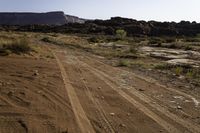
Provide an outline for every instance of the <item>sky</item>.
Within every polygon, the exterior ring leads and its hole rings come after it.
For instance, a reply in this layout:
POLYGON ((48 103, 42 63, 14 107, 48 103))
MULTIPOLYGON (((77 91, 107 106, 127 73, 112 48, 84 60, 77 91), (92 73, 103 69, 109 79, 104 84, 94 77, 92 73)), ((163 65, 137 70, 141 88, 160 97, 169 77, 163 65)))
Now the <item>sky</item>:
POLYGON ((0 12, 38 12, 59 11, 63 11, 67 14, 74 15, 82 18, 93 19, 108 19, 111 17, 119 16, 124 17, 131 18, 139 20, 143 20, 150 21, 148 20, 165 21, 174 21, 178 22, 182 20, 191 21, 195 21, 200 22, 200 0, 0 0, 0 12))

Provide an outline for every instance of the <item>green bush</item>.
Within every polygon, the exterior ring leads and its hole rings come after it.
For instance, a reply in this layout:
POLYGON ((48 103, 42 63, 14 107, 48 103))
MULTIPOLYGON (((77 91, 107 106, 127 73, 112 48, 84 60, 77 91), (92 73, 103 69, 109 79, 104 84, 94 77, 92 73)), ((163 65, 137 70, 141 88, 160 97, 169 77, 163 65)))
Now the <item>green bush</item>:
POLYGON ((124 30, 121 29, 116 31, 116 36, 117 38, 122 40, 127 36, 127 32, 124 30))
POLYGON ((122 67, 128 67, 130 64, 131 63, 127 60, 120 60, 117 66, 122 67))
POLYGON ((181 67, 176 67, 175 70, 175 74, 177 75, 181 75, 183 73, 184 69, 181 67))

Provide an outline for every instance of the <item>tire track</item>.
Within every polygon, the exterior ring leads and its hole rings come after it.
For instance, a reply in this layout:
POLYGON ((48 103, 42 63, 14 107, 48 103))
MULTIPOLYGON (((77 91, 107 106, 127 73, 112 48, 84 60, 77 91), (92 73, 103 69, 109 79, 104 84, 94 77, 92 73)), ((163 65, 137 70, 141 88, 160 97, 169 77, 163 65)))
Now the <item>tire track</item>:
POLYGON ((104 75, 103 77, 100 71, 99 73, 99 71, 83 62, 82 61, 83 66, 84 66, 95 75, 98 77, 108 85, 120 95, 124 98, 139 110, 141 111, 152 119, 160 125, 166 130, 171 133, 182 133, 172 125, 167 122, 161 118, 156 114, 146 107, 140 103, 138 102, 130 96, 120 89, 117 89, 117 85, 116 87, 114 84, 107 80, 105 80, 104 75))
MULTIPOLYGON (((112 126, 107 118, 106 114, 100 103, 98 99, 94 98, 94 97, 87 85, 85 81, 81 78, 82 84, 83 82, 85 89, 86 87, 86 93, 89 98, 89 100, 90 98, 93 104, 97 110, 97 115, 98 115, 101 122, 101 123, 106 131, 106 132, 111 133, 115 133, 115 132, 112 126)), ((77 69, 79 72, 80 77, 83 77, 81 74, 80 64, 78 60, 76 59, 78 67, 77 68, 77 69)))
MULTIPOLYGON (((59 95, 48 90, 43 88, 42 88, 39 90, 45 93, 43 94, 46 94, 50 96, 49 98, 47 95, 48 100, 57 105, 59 104, 63 105, 63 106, 69 108, 67 109, 72 110, 70 106, 71 105, 69 105, 63 101, 65 101, 65 99, 60 96, 59 95), (55 100, 50 99, 52 98, 55 100)), ((61 110, 62 108, 62 106, 60 106, 61 110)))
POLYGON ((25 107, 16 105, 15 103, 6 96, 7 97, 1 95, 3 94, 0 94, 0 95, 0 99, 4 101, 6 103, 12 107, 21 109, 23 111, 27 111, 27 107, 26 109, 25 107))
MULTIPOLYGON (((121 71, 128 74, 129 75, 133 76, 139 79, 147 82, 158 86, 159 87, 164 89, 178 94, 191 99, 193 102, 195 98, 195 100, 197 99, 193 96, 184 92, 180 91, 170 87, 168 87, 165 85, 160 84, 157 80, 151 78, 147 78, 136 74, 132 72, 128 72, 128 71, 117 68, 116 68, 113 67, 111 68, 117 71, 121 71)), ((96 60, 95 61, 96 62, 100 64, 104 65, 108 67, 111 67, 111 66, 108 65, 103 63, 103 62, 96 60)), ((90 60, 94 61, 94 60, 91 59, 91 57, 87 57, 83 56, 86 58, 89 60, 90 60)))
POLYGON ((57 56, 53 51, 51 51, 55 58, 59 67, 62 77, 64 82, 65 88, 67 91, 69 98, 70 102, 72 106, 73 111, 75 115, 77 122, 82 133, 95 133, 95 132, 92 126, 83 109, 80 103, 79 98, 78 98, 74 88, 72 86, 69 82, 69 80, 66 73, 65 69, 59 58, 57 56))
MULTIPOLYGON (((199 133, 200 131, 200 127, 191 123, 180 118, 176 115, 170 112, 163 107, 158 104, 155 103, 153 99, 143 94, 138 92, 134 87, 130 87, 130 89, 128 91, 132 93, 133 95, 137 97, 141 100, 148 104, 152 107, 159 111, 161 113, 177 123, 181 125, 186 128, 193 133, 199 133)), ((106 78, 115 83, 119 85, 120 86, 118 81, 119 81, 118 79, 114 79, 108 75, 103 72, 102 72, 98 70, 94 70, 98 73, 102 75, 106 78)), ((91 66, 90 69, 92 69, 91 66)))
POLYGON ((25 116, 33 117, 39 119, 52 119, 54 118, 45 114, 30 113, 26 112, 11 112, 7 111, 5 112, 0 112, 0 118, 1 116, 5 117, 20 118, 24 117, 25 116))

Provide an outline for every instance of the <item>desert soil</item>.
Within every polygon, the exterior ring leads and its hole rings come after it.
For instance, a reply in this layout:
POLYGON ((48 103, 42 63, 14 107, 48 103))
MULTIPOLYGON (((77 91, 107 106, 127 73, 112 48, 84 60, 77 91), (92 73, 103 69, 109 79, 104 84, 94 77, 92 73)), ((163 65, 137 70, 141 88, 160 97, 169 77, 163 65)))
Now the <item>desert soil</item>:
POLYGON ((114 67, 104 63, 99 57, 73 49, 65 47, 55 46, 51 44, 40 42, 47 51, 51 52, 54 57, 53 59, 49 59, 21 56, 16 56, 0 57, 0 132, 3 133, 161 133, 200 133, 200 117, 199 104, 200 96, 192 92, 188 93, 188 89, 171 88, 161 84, 157 81, 151 78, 142 76, 118 67, 114 67))

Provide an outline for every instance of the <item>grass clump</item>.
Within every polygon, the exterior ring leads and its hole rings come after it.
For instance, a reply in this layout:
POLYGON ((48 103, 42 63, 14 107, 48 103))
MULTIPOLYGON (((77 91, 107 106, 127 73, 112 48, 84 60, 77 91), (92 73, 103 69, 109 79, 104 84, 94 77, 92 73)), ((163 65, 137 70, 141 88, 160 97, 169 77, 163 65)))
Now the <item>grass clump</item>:
POLYGON ((132 46, 129 48, 129 52, 133 54, 137 54, 138 52, 138 50, 136 46, 132 46))
POLYGON ((1 41, 0 44, 0 55, 8 55, 12 53, 19 54, 24 53, 28 53, 33 50, 32 49, 31 47, 30 47, 28 39, 24 38, 20 39, 14 40, 5 41, 1 41))
POLYGON ((101 36, 94 36, 89 38, 88 37, 88 42, 91 43, 101 43, 106 42, 105 38, 104 38, 101 36))
POLYGON ((120 67, 126 67, 130 66, 130 62, 127 60, 120 60, 117 66, 120 67))
POLYGON ((154 44, 161 45, 163 42, 163 40, 159 38, 152 38, 154 37, 150 38, 148 44, 154 44))
POLYGON ((171 69, 172 66, 166 63, 159 63, 161 64, 157 64, 153 67, 156 69, 162 70, 171 69))
POLYGON ((176 75, 180 76, 182 74, 184 70, 184 68, 180 67, 176 67, 174 70, 176 75))
POLYGON ((51 41, 49 37, 45 37, 41 39, 41 41, 50 43, 51 41))

